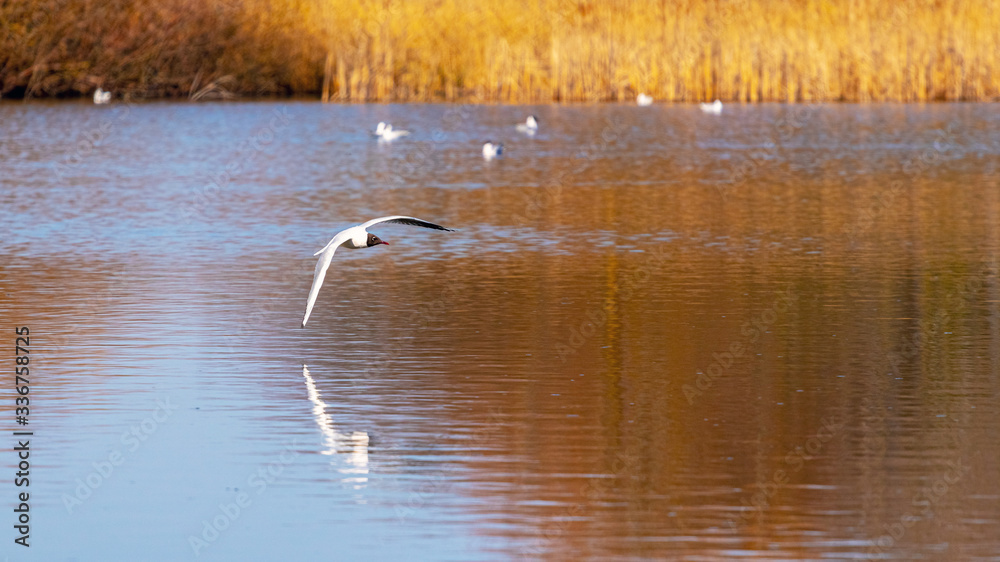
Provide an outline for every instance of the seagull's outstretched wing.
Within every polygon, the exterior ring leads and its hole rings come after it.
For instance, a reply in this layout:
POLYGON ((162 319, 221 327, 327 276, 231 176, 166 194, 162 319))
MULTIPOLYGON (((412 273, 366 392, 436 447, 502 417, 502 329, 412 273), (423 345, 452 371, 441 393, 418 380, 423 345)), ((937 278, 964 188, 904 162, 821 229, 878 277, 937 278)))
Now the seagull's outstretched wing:
POLYGON ((454 230, 417 218, 405 216, 388 216, 371 220, 361 225, 365 230, 375 225, 383 223, 392 224, 402 224, 446 231, 454 231, 454 230))
POLYGON ((324 281, 326 273, 337 248, 347 241, 348 238, 347 231, 341 231, 316 255, 320 255, 316 265, 313 282, 309 294, 304 317, 302 323, 302 327, 305 326, 317 299, 318 293, 324 281))

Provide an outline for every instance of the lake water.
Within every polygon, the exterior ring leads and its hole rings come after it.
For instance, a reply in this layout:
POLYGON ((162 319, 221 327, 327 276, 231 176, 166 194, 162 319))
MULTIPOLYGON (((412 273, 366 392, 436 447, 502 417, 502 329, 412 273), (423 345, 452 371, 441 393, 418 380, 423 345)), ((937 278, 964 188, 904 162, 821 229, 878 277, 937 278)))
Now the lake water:
POLYGON ((30 430, 30 485, 15 488, 15 436, 4 439, 0 554, 12 560, 207 560, 804 559, 1000 560, 1000 188, 1000 115, 992 104, 727 106, 722 116, 705 115, 694 106, 327 105, 298 103, 0 103, 0 362, 14 366, 15 327, 30 328, 30 413, 27 425, 16 425, 13 377, 5 382, 0 412, 9 431, 30 430), (337 253, 307 328, 299 328, 318 250, 343 227, 390 213, 412 215, 458 229, 450 233, 396 225, 374 229, 390 246, 337 253), (17 492, 30 491, 30 548, 15 544, 17 492), (413 134, 390 144, 375 142, 370 133, 382 119, 413 134), (539 116, 541 131, 531 138, 513 128, 531 112, 539 116), (486 139, 505 143, 503 156, 484 162, 480 148, 486 139))

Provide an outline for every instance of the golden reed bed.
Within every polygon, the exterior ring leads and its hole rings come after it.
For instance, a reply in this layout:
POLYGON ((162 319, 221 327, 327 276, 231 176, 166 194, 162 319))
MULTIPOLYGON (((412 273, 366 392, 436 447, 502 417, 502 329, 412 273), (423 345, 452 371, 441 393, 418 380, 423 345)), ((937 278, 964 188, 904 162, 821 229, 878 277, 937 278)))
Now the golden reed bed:
POLYGON ((409 101, 462 100, 520 102, 631 100, 641 91, 668 101, 816 101, 820 100, 873 101, 992 100, 998 97, 1000 62, 1000 3, 990 0, 780 0, 642 1, 552 0, 485 2, 478 0, 19 0, 0 4, 0 93, 7 97, 86 96, 99 85, 120 95, 143 97, 178 96, 197 98, 267 95, 307 95, 346 101, 409 101))

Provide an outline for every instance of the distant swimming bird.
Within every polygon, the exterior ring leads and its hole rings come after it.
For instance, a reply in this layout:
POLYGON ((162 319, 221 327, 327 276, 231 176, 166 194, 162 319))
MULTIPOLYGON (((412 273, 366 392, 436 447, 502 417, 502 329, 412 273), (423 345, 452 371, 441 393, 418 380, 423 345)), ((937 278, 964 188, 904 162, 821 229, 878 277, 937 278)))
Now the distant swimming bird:
POLYGON ((712 103, 701 103, 699 104, 701 111, 705 112, 705 113, 718 115, 722 113, 723 107, 722 103, 718 98, 712 103))
POLYGON ((410 132, 405 130, 394 130, 391 124, 383 122, 379 122, 375 132, 375 136, 382 140, 391 141, 410 134, 410 132))
POLYGON ((320 256, 315 269, 313 282, 309 294, 304 317, 302 321, 302 328, 306 325, 314 305, 335 251, 342 246, 352 249, 371 247, 388 243, 383 241, 375 235, 367 232, 367 229, 378 224, 401 224, 447 231, 453 230, 421 219, 405 216, 389 216, 371 220, 362 224, 351 227, 341 231, 322 249, 315 254, 320 256))
POLYGON ((652 97, 644 93, 640 93, 637 97, 636 101, 638 106, 644 107, 652 105, 653 101, 654 101, 652 97))
POLYGON ((94 94, 93 100, 95 104, 106 104, 110 102, 111 97, 111 93, 103 90, 99 86, 94 94))
POLYGON ((483 146, 482 153, 485 159, 489 160, 497 156, 502 154, 503 149, 503 145, 502 143, 494 145, 491 141, 487 141, 483 146))
POLYGON ((519 124, 516 127, 517 131, 529 134, 533 134, 537 132, 538 128, 538 122, 536 116, 532 115, 529 115, 525 123, 519 124))

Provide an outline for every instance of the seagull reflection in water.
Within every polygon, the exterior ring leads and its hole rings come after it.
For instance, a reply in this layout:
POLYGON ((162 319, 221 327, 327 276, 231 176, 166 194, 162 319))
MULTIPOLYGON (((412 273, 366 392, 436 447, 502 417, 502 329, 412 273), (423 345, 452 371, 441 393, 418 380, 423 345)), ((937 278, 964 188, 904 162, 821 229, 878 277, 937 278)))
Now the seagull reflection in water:
POLYGON ((340 433, 335 430, 331 416, 326 413, 326 405, 322 400, 308 369, 306 365, 303 365, 303 375, 305 379, 309 399, 313 405, 313 414, 323 436, 323 442, 325 449, 320 451, 323 455, 334 455, 340 452, 351 452, 347 458, 347 465, 339 468, 339 472, 346 475, 354 475, 345 478, 343 482, 354 483, 356 489, 363 487, 367 481, 368 467, 368 451, 369 437, 366 432, 356 431, 350 434, 340 433))

